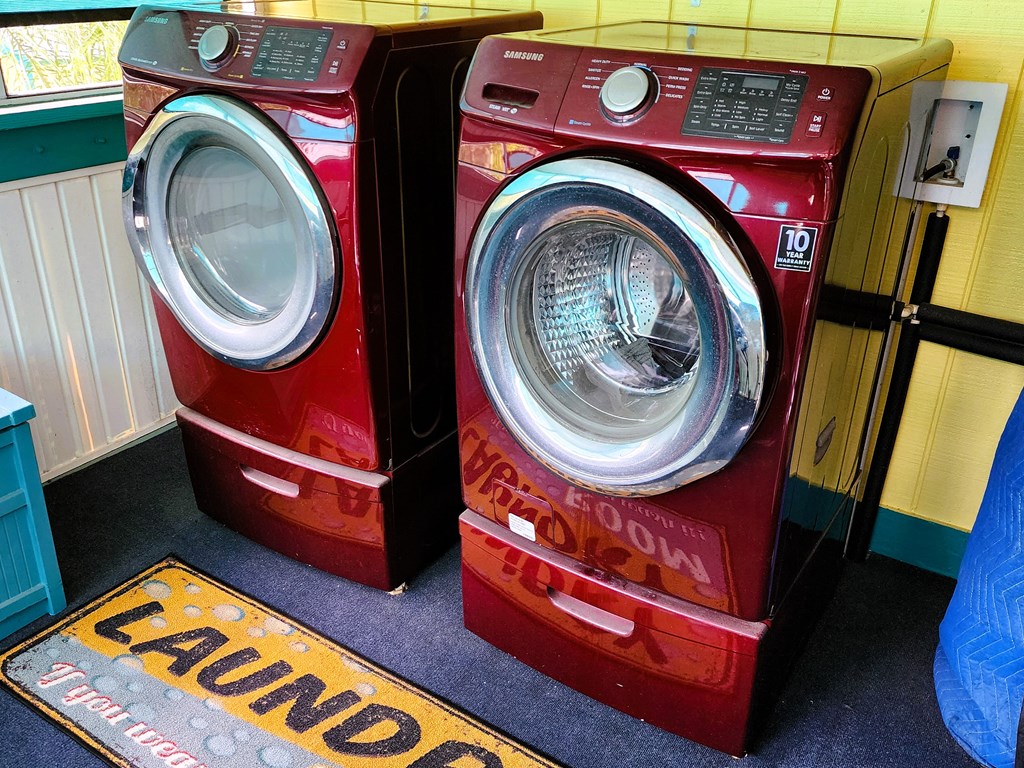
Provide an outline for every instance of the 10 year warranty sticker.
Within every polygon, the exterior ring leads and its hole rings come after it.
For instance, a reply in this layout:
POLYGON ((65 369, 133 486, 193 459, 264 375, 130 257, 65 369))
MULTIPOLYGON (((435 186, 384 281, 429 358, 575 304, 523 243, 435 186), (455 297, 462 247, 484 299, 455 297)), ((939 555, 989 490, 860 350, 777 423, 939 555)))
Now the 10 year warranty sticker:
POLYGON ((812 259, 818 231, 817 227, 806 227, 787 225, 782 225, 775 260, 775 267, 779 269, 803 272, 810 272, 812 259))

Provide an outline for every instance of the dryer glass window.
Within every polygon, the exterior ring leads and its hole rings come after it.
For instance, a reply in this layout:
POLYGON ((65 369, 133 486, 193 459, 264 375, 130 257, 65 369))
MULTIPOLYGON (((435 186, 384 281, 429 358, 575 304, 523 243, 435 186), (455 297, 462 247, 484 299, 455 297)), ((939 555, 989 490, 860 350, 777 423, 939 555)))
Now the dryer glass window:
POLYGON ((327 326, 340 284, 340 255, 334 241, 331 215, 319 192, 317 180, 295 148, 270 120, 247 104, 214 94, 193 94, 170 101, 152 118, 128 156, 124 172, 122 206, 129 241, 141 271, 187 333, 206 351, 230 365, 251 370, 270 370, 289 364, 310 349, 327 326))
POLYGON ((560 422, 600 439, 640 438, 656 432, 677 415, 690 394, 700 359, 700 327, 684 274, 663 247, 640 230, 618 219, 596 217, 571 220, 550 228, 537 238, 513 278, 511 341, 527 381, 539 399, 560 422))
POLYGON ((227 147, 207 146, 196 149, 182 160, 171 179, 167 199, 168 224, 175 253, 183 271, 195 289, 203 295, 212 307, 234 319, 251 322, 265 321, 279 314, 293 293, 297 270, 295 244, 300 236, 295 230, 280 196, 268 178, 244 155, 227 147))

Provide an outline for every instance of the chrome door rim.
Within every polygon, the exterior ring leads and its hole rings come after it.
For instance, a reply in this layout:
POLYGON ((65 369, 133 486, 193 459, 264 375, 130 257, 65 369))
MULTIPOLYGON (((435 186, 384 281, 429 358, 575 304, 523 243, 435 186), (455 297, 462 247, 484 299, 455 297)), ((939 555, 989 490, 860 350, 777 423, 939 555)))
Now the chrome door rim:
POLYGON ((466 321, 472 355, 488 398, 505 426, 529 453, 557 474, 575 484, 612 495, 645 496, 663 493, 716 471, 733 459, 751 433, 764 395, 767 351, 761 305, 756 287, 735 242, 706 215, 674 189, 637 169, 607 160, 576 158, 547 163, 524 173, 503 188, 481 217, 468 256, 464 298, 466 321), (589 189, 628 196, 650 213, 643 224, 668 241, 683 237, 691 246, 671 251, 685 274, 702 275, 709 288, 700 295, 701 355, 710 349, 708 365, 702 364, 693 391, 677 417, 655 434, 640 440, 613 442, 598 440, 569 428, 550 413, 524 380, 510 342, 509 292, 512 279, 528 246, 539 234, 559 220, 559 210, 545 211, 541 197, 561 189, 575 189, 583 202, 589 189), (528 201, 541 210, 518 216, 528 201))
POLYGON ((306 165, 281 135, 255 110, 231 99, 209 94, 184 96, 168 103, 154 116, 129 155, 123 176, 122 211, 129 242, 141 271, 189 335, 208 353, 237 368, 267 371, 288 364, 304 353, 317 339, 327 323, 337 287, 337 260, 329 215, 306 165), (216 146, 235 149, 267 176, 294 219, 306 223, 302 233, 307 239, 310 257, 296 276, 295 289, 282 310, 268 320, 245 323, 213 308, 192 284, 181 269, 171 241, 166 214, 167 193, 175 168, 192 150, 217 140, 216 146))

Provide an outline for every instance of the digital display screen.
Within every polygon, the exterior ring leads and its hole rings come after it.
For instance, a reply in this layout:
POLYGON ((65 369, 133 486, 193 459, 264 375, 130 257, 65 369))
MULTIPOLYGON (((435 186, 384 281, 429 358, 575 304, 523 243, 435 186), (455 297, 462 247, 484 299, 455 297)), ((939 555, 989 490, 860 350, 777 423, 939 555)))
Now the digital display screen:
POLYGON ((313 82, 317 79, 333 34, 328 30, 270 26, 266 30, 254 61, 251 73, 253 77, 273 78, 285 80, 313 82))
POLYGON ((752 89, 775 90, 778 88, 780 81, 778 78, 751 76, 746 76, 742 82, 741 87, 745 89, 752 89))

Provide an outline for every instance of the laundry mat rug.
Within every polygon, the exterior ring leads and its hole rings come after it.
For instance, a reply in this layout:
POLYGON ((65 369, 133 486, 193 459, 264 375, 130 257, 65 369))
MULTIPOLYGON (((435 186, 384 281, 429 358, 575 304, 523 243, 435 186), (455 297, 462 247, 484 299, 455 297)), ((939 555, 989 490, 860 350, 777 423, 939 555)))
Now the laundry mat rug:
POLYGON ((286 617, 171 557, 81 609, 71 617, 0 656, 1 681, 23 699, 118 766, 190 768, 444 768, 450 766, 473 768, 552 768, 556 765, 440 700, 286 617))

